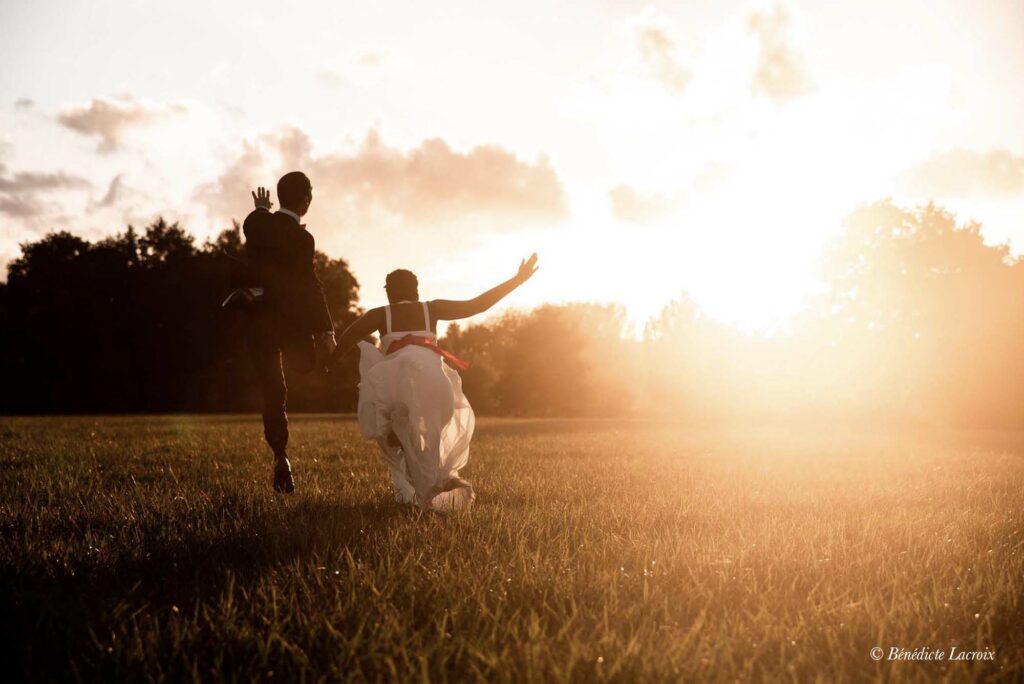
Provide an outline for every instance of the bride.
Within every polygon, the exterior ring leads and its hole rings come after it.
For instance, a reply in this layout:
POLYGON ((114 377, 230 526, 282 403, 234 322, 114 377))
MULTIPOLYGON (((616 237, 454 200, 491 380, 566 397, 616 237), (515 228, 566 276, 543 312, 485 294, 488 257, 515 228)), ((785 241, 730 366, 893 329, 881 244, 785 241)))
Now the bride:
POLYGON ((464 319, 484 312, 528 280, 537 270, 535 253, 521 263, 515 276, 471 300, 420 300, 416 275, 402 268, 387 275, 385 287, 390 305, 369 310, 343 332, 335 352, 336 359, 357 342, 361 351, 358 420, 363 436, 377 441, 389 469, 397 500, 428 510, 455 510, 469 507, 476 497, 470 484, 459 476, 459 470, 467 464, 475 422, 474 412, 463 393, 460 376, 453 367, 465 369, 468 365, 436 344, 436 321, 464 319), (376 331, 380 336, 380 349, 364 340, 376 331))

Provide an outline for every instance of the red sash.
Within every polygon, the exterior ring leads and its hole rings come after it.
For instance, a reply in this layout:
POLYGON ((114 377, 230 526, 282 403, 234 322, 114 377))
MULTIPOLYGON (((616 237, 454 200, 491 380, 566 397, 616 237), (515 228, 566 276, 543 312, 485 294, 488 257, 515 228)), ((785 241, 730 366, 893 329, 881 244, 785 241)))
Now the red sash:
POLYGON ((395 352, 402 348, 409 346, 418 346, 423 347, 435 352, 452 365, 462 370, 468 369, 471 364, 457 357, 452 353, 438 347, 434 339, 415 335, 408 335, 388 345, 387 355, 395 352))

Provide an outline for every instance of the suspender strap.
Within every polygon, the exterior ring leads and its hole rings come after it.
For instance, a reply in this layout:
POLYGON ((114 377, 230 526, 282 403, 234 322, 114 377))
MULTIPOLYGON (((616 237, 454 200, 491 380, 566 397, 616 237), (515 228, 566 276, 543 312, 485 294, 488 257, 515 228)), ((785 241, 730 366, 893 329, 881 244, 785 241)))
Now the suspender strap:
POLYGON ((424 331, 431 331, 431 325, 429 312, 427 302, 421 302, 423 310, 424 318, 424 331))
POLYGON ((392 326, 392 314, 390 305, 385 306, 386 328, 386 334, 390 334, 392 326))

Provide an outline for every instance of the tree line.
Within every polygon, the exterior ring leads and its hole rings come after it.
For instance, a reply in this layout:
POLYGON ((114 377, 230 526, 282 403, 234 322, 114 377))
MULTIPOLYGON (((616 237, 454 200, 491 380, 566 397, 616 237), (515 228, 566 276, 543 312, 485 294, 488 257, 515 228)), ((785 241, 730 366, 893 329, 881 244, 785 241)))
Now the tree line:
MULTIPOLYGON (((0 411, 7 413, 103 413, 193 411, 257 411, 259 400, 248 362, 244 319, 221 308, 221 301, 234 288, 250 284, 244 261, 243 239, 238 224, 201 245, 178 225, 159 219, 140 233, 130 226, 122 233, 93 243, 64 231, 22 245, 22 255, 8 265, 6 282, 0 285, 0 369, 5 379, 5 390, 0 396, 0 411)), ((339 373, 289 377, 290 404, 298 410, 348 410, 354 406, 356 382, 352 366, 339 373)), ((335 321, 342 325, 357 316, 358 283, 345 261, 317 253, 316 264, 335 321)))
MULTIPOLYGON (((1024 427, 1024 263, 1004 245, 986 245, 979 224, 959 225, 953 215, 933 205, 908 210, 883 201, 854 211, 821 265, 824 288, 785 330, 771 335, 747 334, 707 317, 685 293, 649 322, 640 340, 628 333, 626 311, 619 305, 580 303, 509 312, 464 326, 451 325, 442 344, 474 364, 462 375, 467 396, 479 413, 532 416, 606 416, 666 414, 694 420, 742 417, 821 416, 905 419, 948 424, 1024 427)), ((159 219, 139 234, 133 229, 94 243, 61 231, 22 246, 22 256, 9 264, 6 283, 0 284, 0 366, 7 391, 0 395, 0 411, 11 413, 194 411, 254 411, 259 407, 245 352, 245 322, 222 311, 220 301, 232 288, 247 284, 238 225, 200 245, 179 226, 159 219)), ((289 405, 292 410, 348 411, 358 398, 355 354, 334 372, 289 377, 289 405)), ((357 317, 359 284, 345 261, 317 254, 317 266, 336 324, 343 325, 357 317)))
POLYGON ((547 306, 449 330, 446 344, 475 365, 463 374, 467 396, 485 412, 519 415, 667 415, 697 421, 760 417, 915 421, 919 423, 1024 428, 1024 260, 1012 255, 1007 245, 986 245, 978 223, 958 224, 954 215, 934 205, 905 210, 886 200, 854 211, 820 265, 823 288, 785 330, 770 335, 749 334, 705 316, 695 302, 684 294, 648 323, 640 341, 626 335, 626 314, 622 307, 590 304, 547 306))

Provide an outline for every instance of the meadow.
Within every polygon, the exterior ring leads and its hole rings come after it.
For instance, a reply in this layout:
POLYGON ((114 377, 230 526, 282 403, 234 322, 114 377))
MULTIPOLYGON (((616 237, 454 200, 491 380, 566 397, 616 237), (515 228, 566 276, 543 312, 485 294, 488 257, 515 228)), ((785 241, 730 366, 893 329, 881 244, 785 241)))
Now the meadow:
POLYGON ((393 502, 384 466, 348 416, 293 416, 291 450, 298 490, 292 497, 271 493, 269 460, 257 416, 0 418, 0 587, 3 678, 30 680, 222 680, 555 681, 794 680, 1022 681, 1024 667, 1024 433, 913 428, 735 424, 699 427, 655 421, 481 419, 466 476, 478 490, 477 506, 461 516, 420 515, 393 502), (942 651, 944 660, 889 661, 891 649, 942 651), (949 660, 951 650, 992 653, 992 660, 949 660))

